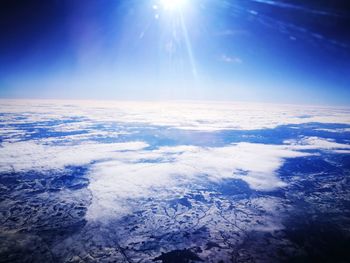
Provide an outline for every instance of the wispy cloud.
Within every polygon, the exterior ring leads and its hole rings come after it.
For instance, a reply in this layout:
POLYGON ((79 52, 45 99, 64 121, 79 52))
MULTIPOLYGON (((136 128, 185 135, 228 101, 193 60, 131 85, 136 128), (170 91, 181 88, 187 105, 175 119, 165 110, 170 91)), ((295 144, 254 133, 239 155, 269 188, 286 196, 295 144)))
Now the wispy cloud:
POLYGON ((305 6, 288 3, 284 2, 268 0, 250 0, 254 2, 255 2, 269 5, 281 8, 291 9, 300 11, 307 12, 312 14, 328 16, 338 16, 338 14, 333 12, 329 12, 324 10, 313 9, 305 6))
POLYGON ((227 63, 232 63, 239 64, 243 63, 242 59, 241 59, 237 57, 229 56, 225 54, 222 54, 220 57, 220 61, 227 63))
POLYGON ((227 29, 216 33, 217 36, 226 36, 230 37, 241 36, 248 36, 250 35, 249 31, 245 30, 235 29, 227 29))

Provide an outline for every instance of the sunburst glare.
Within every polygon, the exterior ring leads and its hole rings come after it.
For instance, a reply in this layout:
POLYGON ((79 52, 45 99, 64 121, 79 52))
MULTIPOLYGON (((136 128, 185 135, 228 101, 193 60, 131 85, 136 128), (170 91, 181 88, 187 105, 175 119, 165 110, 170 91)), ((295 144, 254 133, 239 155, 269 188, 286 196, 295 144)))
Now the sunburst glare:
POLYGON ((189 0, 160 0, 160 5, 166 10, 171 10, 169 11, 175 10, 179 10, 183 9, 186 5, 188 1, 189 0))

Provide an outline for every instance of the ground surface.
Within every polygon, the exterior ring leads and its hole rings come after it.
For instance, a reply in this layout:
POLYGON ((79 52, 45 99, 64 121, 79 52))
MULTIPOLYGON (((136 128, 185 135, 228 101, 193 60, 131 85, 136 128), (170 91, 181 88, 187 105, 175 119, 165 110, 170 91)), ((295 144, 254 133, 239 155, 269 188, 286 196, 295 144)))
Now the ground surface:
POLYGON ((268 105, 216 103, 139 103, 113 102, 1 101, 0 124, 1 129, 0 168, 0 262, 350 262, 350 225, 350 111, 346 109, 268 105))

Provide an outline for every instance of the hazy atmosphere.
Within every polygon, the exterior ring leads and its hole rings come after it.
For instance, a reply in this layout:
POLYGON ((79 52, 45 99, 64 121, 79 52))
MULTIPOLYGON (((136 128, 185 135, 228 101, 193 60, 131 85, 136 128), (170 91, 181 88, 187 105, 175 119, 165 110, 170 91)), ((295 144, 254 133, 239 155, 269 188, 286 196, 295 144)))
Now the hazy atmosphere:
POLYGON ((187 100, 230 100, 285 103, 349 105, 350 91, 350 7, 348 1, 305 1, 231 0, 91 0, 85 1, 53 0, 43 1, 3 0, 0 4, 0 96, 7 98, 30 98, 160 100, 166 99, 187 100))

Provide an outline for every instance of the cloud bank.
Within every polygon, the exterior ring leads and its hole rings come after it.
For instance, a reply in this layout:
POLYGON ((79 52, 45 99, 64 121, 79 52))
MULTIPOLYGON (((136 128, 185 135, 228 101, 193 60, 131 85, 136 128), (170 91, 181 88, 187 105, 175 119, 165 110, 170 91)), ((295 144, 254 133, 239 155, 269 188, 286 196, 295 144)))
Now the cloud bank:
POLYGON ((349 153, 350 145, 335 142, 329 139, 310 136, 287 140, 280 145, 245 142, 231 143, 221 146, 213 147, 189 145, 181 145, 165 146, 161 144, 151 147, 147 141, 133 140, 133 134, 141 133, 144 128, 170 127, 183 130, 199 130, 214 131, 224 129, 260 129, 268 127, 275 127, 282 124, 298 124, 308 122, 325 122, 350 123, 348 110, 337 108, 301 108, 293 106, 261 105, 234 103, 175 103, 93 102, 52 102, 46 104, 36 101, 4 102, 2 125, 2 141, 0 151, 0 172, 4 173, 34 171, 38 171, 44 174, 54 170, 63 170, 70 166, 88 166, 89 189, 92 194, 92 203, 86 216, 90 220, 106 220, 124 215, 134 209, 128 202, 133 199, 143 199, 166 193, 171 194, 171 189, 185 193, 188 186, 201 182, 219 182, 229 179, 243 180, 253 191, 272 191, 287 185, 279 176, 278 171, 287 159, 315 155, 320 151, 327 151, 333 153, 349 153), (129 135, 119 142, 104 142, 95 139, 110 137, 118 138, 124 135, 129 135), (50 137, 45 137, 41 133, 54 134, 50 137), (41 136, 31 137, 35 133, 41 136), (133 124, 133 130, 128 129, 133 124), (165 192, 161 189, 170 189, 165 192))

